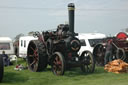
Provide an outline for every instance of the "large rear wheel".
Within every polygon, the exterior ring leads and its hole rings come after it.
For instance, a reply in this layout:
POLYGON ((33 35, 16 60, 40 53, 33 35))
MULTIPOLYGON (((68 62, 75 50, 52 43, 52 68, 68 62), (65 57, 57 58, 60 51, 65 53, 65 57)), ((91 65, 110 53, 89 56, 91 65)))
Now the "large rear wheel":
POLYGON ((63 75, 65 70, 65 60, 63 55, 59 52, 55 52, 53 55, 52 66, 52 70, 55 75, 63 75))
POLYGON ((48 57, 46 53, 45 45, 41 42, 37 40, 32 40, 29 44, 28 46, 27 57, 28 68, 32 71, 36 72, 41 71, 43 71, 47 66, 48 57))
POLYGON ((0 83, 2 81, 4 72, 4 67, 3 62, 3 58, 0 54, 0 83))
POLYGON ((81 70, 84 72, 90 73, 94 72, 95 67, 95 63, 92 53, 88 51, 84 51, 81 55, 81 60, 85 62, 84 63, 81 67, 81 70))

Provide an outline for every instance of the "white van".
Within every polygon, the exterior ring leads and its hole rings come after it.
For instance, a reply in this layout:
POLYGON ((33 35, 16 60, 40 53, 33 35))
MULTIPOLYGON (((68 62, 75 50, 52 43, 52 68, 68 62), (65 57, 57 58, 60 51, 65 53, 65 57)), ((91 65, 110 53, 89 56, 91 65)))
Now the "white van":
POLYGON ((27 50, 29 42, 32 40, 35 40, 39 39, 32 36, 23 36, 19 38, 19 57, 24 58, 26 58, 27 54, 27 50))
POLYGON ((99 33, 80 33, 77 37, 80 39, 81 43, 81 48, 79 52, 80 54, 84 51, 87 50, 93 53, 93 49, 96 44, 101 42, 103 39, 107 37, 105 34, 99 33))
POLYGON ((14 51, 13 42, 11 38, 7 37, 0 37, 0 53, 1 55, 4 50, 6 55, 7 54, 9 57, 11 61, 13 61, 17 59, 15 55, 14 56, 14 51))

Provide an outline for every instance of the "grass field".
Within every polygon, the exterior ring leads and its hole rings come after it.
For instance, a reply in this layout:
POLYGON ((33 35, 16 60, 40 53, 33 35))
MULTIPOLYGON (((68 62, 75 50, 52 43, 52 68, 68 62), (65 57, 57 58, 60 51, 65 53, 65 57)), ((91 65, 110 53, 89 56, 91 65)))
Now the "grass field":
MULTIPOLYGON (((26 69, 26 70, 19 71, 15 71, 14 69, 15 65, 12 66, 6 67, 5 66, 4 72, 4 76, 3 81, 0 85, 128 85, 128 73, 121 74, 109 73, 108 72, 104 71, 103 67, 96 67, 96 69, 94 73, 90 74, 85 73, 81 72, 81 70, 77 68, 78 69, 71 69, 70 71, 66 71, 65 74, 66 75, 61 76, 57 76, 53 75, 52 71, 51 73, 50 67, 45 70, 47 71, 41 72, 32 72, 26 69)), ((19 61, 17 62, 19 63, 21 63, 26 64, 21 61, 21 60, 19 61)))

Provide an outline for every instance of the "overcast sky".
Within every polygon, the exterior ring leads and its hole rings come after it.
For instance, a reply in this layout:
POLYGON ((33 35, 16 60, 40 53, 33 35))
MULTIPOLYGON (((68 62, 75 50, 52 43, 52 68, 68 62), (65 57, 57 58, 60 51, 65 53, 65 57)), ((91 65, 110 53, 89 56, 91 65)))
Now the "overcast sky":
POLYGON ((80 33, 95 32, 99 32, 104 33, 107 35, 113 35, 123 30, 128 27, 128 0, 0 0, 0 36, 8 36, 12 38, 21 33, 26 34, 31 31, 40 31, 54 29, 56 28, 58 24, 62 24, 66 22, 68 22, 68 12, 67 7, 68 3, 72 2, 75 3, 76 10, 75 11, 75 32, 80 33))

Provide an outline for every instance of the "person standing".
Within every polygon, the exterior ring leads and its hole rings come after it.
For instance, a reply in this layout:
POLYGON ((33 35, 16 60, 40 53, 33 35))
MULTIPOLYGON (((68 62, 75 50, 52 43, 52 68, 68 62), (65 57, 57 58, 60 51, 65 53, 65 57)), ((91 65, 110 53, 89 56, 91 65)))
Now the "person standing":
POLYGON ((112 61, 112 50, 113 48, 112 43, 112 39, 111 39, 109 40, 108 41, 106 46, 106 50, 104 60, 104 65, 105 65, 110 61, 112 61))
POLYGON ((2 53, 2 54, 4 65, 5 66, 9 66, 10 62, 10 60, 7 54, 6 55, 4 50, 2 53))

